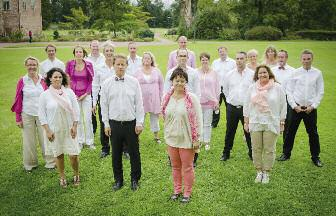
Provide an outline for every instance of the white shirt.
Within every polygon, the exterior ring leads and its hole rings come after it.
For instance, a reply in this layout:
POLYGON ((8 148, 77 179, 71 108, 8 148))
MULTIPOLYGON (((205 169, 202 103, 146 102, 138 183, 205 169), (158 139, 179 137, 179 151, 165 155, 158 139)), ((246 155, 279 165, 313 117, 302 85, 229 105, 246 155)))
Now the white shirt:
POLYGON ((220 59, 220 58, 213 61, 212 65, 212 69, 219 75, 220 81, 220 85, 223 86, 223 82, 222 84, 224 78, 227 73, 236 68, 236 61, 231 58, 227 57, 224 61, 220 59))
POLYGON ((226 98, 227 102, 228 103, 234 106, 243 106, 245 99, 246 94, 249 87, 254 82, 253 80, 254 72, 250 69, 246 67, 245 68, 242 73, 239 73, 237 69, 235 69, 231 71, 224 77, 223 86, 223 92, 226 98))
POLYGON ((34 82, 27 74, 23 78, 24 87, 23 88, 23 107, 22 112, 29 115, 34 116, 38 116, 39 100, 39 98, 42 92, 44 92, 43 86, 41 85, 41 81, 42 77, 40 74, 36 86, 34 82))
POLYGON ((49 58, 47 59, 40 63, 39 73, 44 77, 46 77, 46 73, 52 68, 59 68, 63 70, 64 72, 65 70, 65 64, 63 62, 56 58, 52 61, 49 58))
POLYGON ((286 86, 288 82, 291 78, 295 69, 287 64, 284 67, 284 69, 279 69, 280 66, 278 65, 275 67, 274 67, 271 69, 275 77, 276 81, 280 83, 285 91, 286 91, 286 86))
POLYGON ((126 70, 126 73, 129 75, 134 76, 138 69, 142 67, 142 58, 139 56, 137 54, 134 60, 129 56, 127 56, 128 66, 126 70))
POLYGON ((99 52, 99 56, 97 57, 92 56, 92 54, 89 54, 88 57, 87 57, 84 59, 88 61, 91 62, 94 67, 105 63, 105 56, 100 53, 99 52))
POLYGON ((280 121, 286 118, 287 109, 287 105, 285 93, 282 87, 279 83, 274 83, 274 86, 268 90, 267 95, 267 101, 269 105, 270 112, 266 112, 264 113, 259 111, 258 107, 251 102, 252 97, 253 97, 257 94, 257 90, 256 83, 254 83, 248 89, 243 108, 244 117, 249 117, 249 127, 250 131, 271 131, 276 134, 280 134, 280 121))
POLYGON ((105 80, 115 75, 115 71, 113 67, 109 69, 109 65, 108 67, 105 62, 104 63, 99 65, 96 67, 95 68, 95 73, 93 79, 92 85, 92 89, 93 105, 95 106, 97 103, 98 97, 98 93, 99 95, 101 94, 100 91, 103 84, 105 80))
POLYGON ((307 70, 301 67, 294 71, 292 79, 288 82, 287 87, 287 98, 288 102, 293 109, 298 105, 305 106, 311 106, 316 109, 319 105, 323 97, 324 93, 324 83, 321 71, 313 67, 311 69, 307 70))
MULTIPOLYGON (((200 98, 201 94, 200 87, 200 83, 197 71, 191 67, 187 66, 187 71, 188 79, 187 86, 189 90, 199 98, 200 98)), ((170 78, 173 72, 176 68, 175 66, 174 68, 170 69, 166 74, 164 85, 164 94, 166 94, 170 89, 172 85, 172 81, 170 81, 170 78)))
MULTIPOLYGON (((42 93, 39 99, 39 105, 38 114, 41 125, 43 125, 48 124, 51 129, 53 128, 55 120, 56 113, 59 105, 54 97, 51 93, 49 89, 46 90, 46 91, 42 93)), ((71 104, 71 106, 74 112, 74 119, 71 113, 67 112, 67 120, 69 124, 67 125, 73 125, 73 122, 78 121, 79 121, 79 118, 80 112, 78 103, 77 98, 74 92, 69 88, 64 88, 64 94, 66 94, 68 100, 71 104)))
POLYGON ((117 121, 131 121, 136 119, 136 126, 142 126, 144 121, 144 112, 142 95, 140 85, 137 79, 129 75, 125 74, 124 77, 124 81, 120 80, 116 82, 116 76, 107 79, 103 84, 101 91, 101 97, 100 102, 101 108, 102 120, 104 123, 105 127, 109 127, 109 119, 117 121))

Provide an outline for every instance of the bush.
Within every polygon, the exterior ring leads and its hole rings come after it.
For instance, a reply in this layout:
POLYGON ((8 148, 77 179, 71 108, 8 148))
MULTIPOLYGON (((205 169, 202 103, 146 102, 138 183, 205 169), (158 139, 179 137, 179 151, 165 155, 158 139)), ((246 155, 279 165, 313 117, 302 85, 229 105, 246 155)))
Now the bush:
POLYGON ((222 29, 222 30, 219 34, 219 38, 223 40, 238 40, 242 39, 241 35, 238 29, 233 29, 225 28, 227 29, 222 29))
POLYGON ((280 40, 283 35, 281 31, 277 28, 270 26, 257 26, 250 29, 245 32, 245 39, 250 40, 280 40))
POLYGON ((171 28, 173 29, 168 29, 167 33, 165 34, 170 35, 177 35, 178 31, 176 28, 171 28))
POLYGON ((301 31, 297 31, 296 34, 297 35, 301 37, 306 39, 319 40, 336 40, 336 31, 318 30, 305 30, 301 31))
POLYGON ((53 39, 56 40, 60 37, 59 34, 59 33, 56 29, 53 33, 53 39))
POLYGON ((137 34, 137 37, 142 38, 154 38, 154 32, 149 29, 141 29, 137 32, 136 36, 137 34))

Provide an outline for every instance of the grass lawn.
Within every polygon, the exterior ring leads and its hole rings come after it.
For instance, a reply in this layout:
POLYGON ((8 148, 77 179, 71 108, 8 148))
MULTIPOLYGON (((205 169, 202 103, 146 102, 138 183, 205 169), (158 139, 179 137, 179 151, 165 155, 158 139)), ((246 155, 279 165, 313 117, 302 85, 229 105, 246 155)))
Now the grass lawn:
MULTIPOLYGON (((219 127, 213 130, 212 143, 210 152, 201 151, 196 172, 196 180, 193 190, 192 201, 187 205, 167 201, 173 191, 171 169, 167 165, 166 144, 154 144, 147 120, 144 133, 140 137, 140 148, 142 160, 142 168, 141 189, 135 192, 130 191, 130 161, 124 161, 124 188, 116 193, 111 190, 113 179, 111 165, 111 157, 99 159, 100 148, 99 135, 96 134, 95 142, 98 148, 93 151, 84 148, 80 156, 81 186, 75 189, 71 185, 66 189, 61 189, 58 184, 58 172, 44 169, 44 163, 40 155, 40 166, 30 174, 24 172, 22 166, 22 142, 21 133, 15 124, 15 116, 10 110, 18 78, 26 73, 23 64, 24 58, 30 54, 42 60, 46 58, 43 48, 33 48, 0 49, 0 111, 1 172, 0 177, 0 215, 158 215, 336 215, 335 200, 336 202, 335 140, 333 136, 336 119, 335 111, 336 99, 335 84, 336 80, 335 69, 335 60, 336 42, 296 41, 266 42, 252 42, 241 41, 224 43, 228 47, 230 56, 234 57, 236 51, 256 48, 261 54, 267 45, 273 44, 279 49, 286 49, 289 53, 289 64, 295 67, 300 66, 299 55, 304 48, 310 48, 315 52, 314 66, 322 70, 325 83, 325 95, 318 110, 318 124, 321 146, 321 159, 324 163, 324 168, 317 168, 311 163, 307 135, 302 123, 296 138, 291 160, 281 163, 276 161, 269 185, 254 184, 255 172, 252 162, 248 160, 246 145, 243 140, 241 124, 237 132, 234 147, 229 161, 223 163, 219 160, 224 145, 225 125, 225 106, 221 107, 222 115, 219 127)), ((161 71, 165 74, 168 54, 176 46, 149 46, 139 48, 139 53, 150 50, 154 53, 161 71)), ((223 43, 218 42, 198 42, 189 44, 189 48, 199 54, 203 51, 210 52, 213 61, 217 56, 217 47, 223 43)), ((57 55, 63 62, 72 58, 72 48, 58 48, 57 55)), ((67 159, 66 171, 68 182, 73 178, 69 162, 67 159)), ((278 138, 277 157, 282 153, 282 138, 278 138)), ((126 53, 126 47, 118 47, 116 51, 126 53)))

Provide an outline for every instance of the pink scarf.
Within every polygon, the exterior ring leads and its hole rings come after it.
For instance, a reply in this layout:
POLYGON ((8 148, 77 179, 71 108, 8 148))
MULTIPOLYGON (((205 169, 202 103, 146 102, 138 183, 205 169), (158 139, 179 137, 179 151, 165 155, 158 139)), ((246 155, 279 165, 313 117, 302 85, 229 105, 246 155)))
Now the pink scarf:
POLYGON ((264 112, 262 113, 269 112, 270 110, 269 105, 267 101, 267 96, 268 90, 272 88, 274 84, 274 80, 272 79, 270 79, 268 83, 264 86, 261 86, 260 84, 260 80, 256 81, 257 93, 256 95, 251 98, 252 103, 255 105, 256 105, 260 112, 264 112))
MULTIPOLYGON (((198 141, 200 134, 198 133, 197 126, 198 128, 196 114, 194 108, 193 110, 193 105, 192 100, 189 93, 186 91, 186 87, 184 90, 185 91, 185 95, 184 99, 188 115, 188 117, 191 128, 192 141, 193 143, 197 141, 198 141)), ((166 108, 172 95, 174 92, 174 88, 172 87, 168 93, 163 97, 163 100, 161 110, 164 120, 165 118, 166 112, 166 108)))
POLYGON ((75 118, 75 116, 74 111, 71 105, 65 92, 65 87, 63 86, 62 85, 61 89, 56 89, 51 85, 50 84, 49 89, 52 95, 58 104, 59 105, 68 112, 70 113, 73 118, 74 120, 75 118))

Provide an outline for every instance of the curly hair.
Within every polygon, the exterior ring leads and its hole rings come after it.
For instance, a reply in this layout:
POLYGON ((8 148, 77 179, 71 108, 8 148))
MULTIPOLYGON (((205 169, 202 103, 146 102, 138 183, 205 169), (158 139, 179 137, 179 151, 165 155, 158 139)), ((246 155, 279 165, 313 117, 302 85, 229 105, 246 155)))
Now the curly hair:
POLYGON ((186 81, 187 83, 188 81, 188 75, 184 70, 183 68, 179 67, 178 67, 175 69, 174 70, 170 78, 170 82, 171 81, 175 80, 173 79, 179 76, 184 78, 186 81))
POLYGON ((47 77, 46 75, 45 81, 48 87, 51 85, 51 80, 50 80, 55 72, 59 72, 62 76, 62 85, 64 86, 68 86, 69 84, 68 76, 62 69, 58 68, 51 68, 47 73, 47 77))

